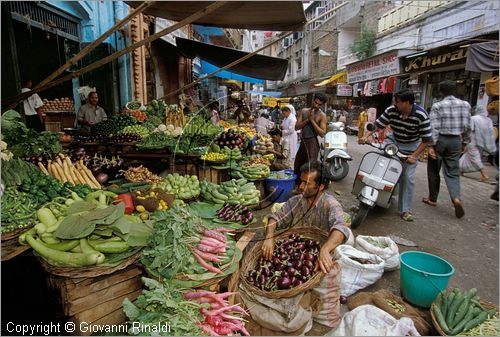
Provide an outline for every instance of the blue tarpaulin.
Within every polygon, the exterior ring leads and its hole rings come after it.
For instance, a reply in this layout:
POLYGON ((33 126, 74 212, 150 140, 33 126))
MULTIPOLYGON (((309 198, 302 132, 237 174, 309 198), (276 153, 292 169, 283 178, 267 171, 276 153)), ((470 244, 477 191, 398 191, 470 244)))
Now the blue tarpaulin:
MULTIPOLYGON (((264 80, 254 78, 242 75, 237 74, 229 71, 224 70, 214 75, 220 78, 235 80, 243 82, 258 84, 263 84, 264 80)), ((209 74, 220 69, 220 68, 213 65, 203 60, 201 60, 201 64, 202 72, 206 74, 209 74)))
POLYGON ((271 97, 281 97, 282 93, 283 92, 265 91, 245 91, 245 93, 256 95, 261 95, 271 97))

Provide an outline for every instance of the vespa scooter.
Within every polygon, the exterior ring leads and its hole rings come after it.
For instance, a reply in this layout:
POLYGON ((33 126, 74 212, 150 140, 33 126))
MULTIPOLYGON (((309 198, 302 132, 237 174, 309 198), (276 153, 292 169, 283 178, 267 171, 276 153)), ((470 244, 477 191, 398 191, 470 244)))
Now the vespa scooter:
MULTIPOLYGON (((359 206, 354 211, 352 219, 351 228, 355 229, 364 222, 370 209, 376 206, 385 208, 389 208, 393 194, 397 193, 397 185, 403 170, 402 161, 408 157, 400 152, 397 144, 389 144, 384 147, 379 140, 376 133, 373 133, 375 143, 366 143, 381 151, 373 151, 366 153, 362 159, 354 181, 352 193, 356 196, 359 201, 359 206)), ((375 131, 375 126, 368 122, 367 127, 367 131, 375 131)))
POLYGON ((325 136, 324 143, 324 163, 333 181, 338 181, 346 177, 349 171, 349 166, 348 161, 352 160, 352 158, 347 152, 347 137, 344 131, 344 122, 330 122, 328 125, 328 131, 325 136))

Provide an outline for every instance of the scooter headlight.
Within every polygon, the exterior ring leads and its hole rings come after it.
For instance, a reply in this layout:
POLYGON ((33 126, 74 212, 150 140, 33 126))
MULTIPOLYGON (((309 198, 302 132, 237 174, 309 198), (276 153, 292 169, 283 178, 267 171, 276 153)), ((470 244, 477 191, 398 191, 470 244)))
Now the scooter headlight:
POLYGON ((384 149, 385 153, 390 156, 392 156, 396 155, 399 151, 399 149, 397 145, 395 144, 388 144, 384 149))

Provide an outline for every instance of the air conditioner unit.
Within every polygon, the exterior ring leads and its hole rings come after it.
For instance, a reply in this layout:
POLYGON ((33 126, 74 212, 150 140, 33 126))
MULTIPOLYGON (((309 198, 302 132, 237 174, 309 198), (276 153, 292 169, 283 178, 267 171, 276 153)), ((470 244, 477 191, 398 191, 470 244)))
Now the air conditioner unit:
POLYGON ((326 12, 326 8, 324 7, 318 7, 316 8, 315 17, 317 17, 321 15, 326 12))
POLYGON ((313 23, 313 27, 312 25, 313 30, 316 29, 323 24, 324 21, 322 20, 318 20, 314 22, 313 23))
POLYGON ((289 38, 285 38, 283 41, 283 47, 286 48, 290 45, 289 40, 289 38))

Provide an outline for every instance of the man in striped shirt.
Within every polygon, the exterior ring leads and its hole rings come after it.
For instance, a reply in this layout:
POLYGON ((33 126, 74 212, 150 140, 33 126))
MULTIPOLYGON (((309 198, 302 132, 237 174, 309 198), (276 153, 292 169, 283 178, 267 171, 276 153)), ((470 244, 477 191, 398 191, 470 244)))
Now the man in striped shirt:
MULTIPOLYGON (((376 128, 381 129, 390 126, 393 132, 386 140, 385 142, 394 143, 398 146, 401 153, 409 156, 403 164, 403 172, 400 178, 399 185, 398 208, 401 218, 406 221, 413 221, 414 219, 411 210, 415 181, 415 173, 417 165, 417 158, 432 141, 432 136, 431 127, 427 112, 420 106, 414 103, 414 93, 408 89, 404 89, 394 94, 394 105, 387 108, 383 114, 376 120, 375 124, 376 128)), ((365 140, 370 136, 372 132, 368 132, 365 140)))
POLYGON ((456 82, 448 80, 439 83, 439 90, 443 98, 442 100, 433 104, 430 114, 433 142, 434 146, 429 148, 429 157, 427 166, 429 197, 422 200, 425 203, 435 207, 439 193, 441 165, 444 163, 445 168, 444 175, 445 180, 455 211, 456 218, 460 218, 464 216, 464 212, 460 197, 460 174, 459 161, 462 150, 462 144, 468 144, 470 141, 471 125, 471 107, 469 103, 453 96, 456 90, 456 82))

